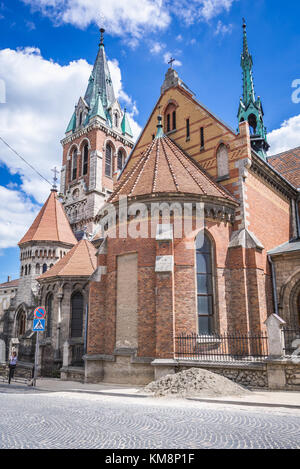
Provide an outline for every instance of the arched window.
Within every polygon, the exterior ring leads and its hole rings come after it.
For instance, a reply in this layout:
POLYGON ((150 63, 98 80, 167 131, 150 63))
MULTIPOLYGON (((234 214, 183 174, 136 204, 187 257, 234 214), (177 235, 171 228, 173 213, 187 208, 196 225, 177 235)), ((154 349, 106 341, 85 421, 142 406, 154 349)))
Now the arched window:
POLYGON ((107 144, 106 146, 105 159, 105 175, 111 177, 112 175, 112 149, 111 145, 107 144))
POLYGON ((221 144, 218 149, 217 152, 217 170, 218 178, 224 178, 229 176, 229 169, 228 150, 226 146, 227 145, 221 144))
POLYGON ((196 241, 196 255, 197 277, 197 299, 198 321, 198 330, 199 334, 211 334, 213 331, 214 298, 213 277, 213 254, 212 243, 207 235, 203 231, 198 234, 196 241))
POLYGON ((254 114, 250 114, 248 118, 248 121, 250 129, 250 133, 253 135, 255 135, 256 134, 257 122, 256 116, 254 114))
POLYGON ((47 270, 47 265, 48 264, 44 263, 42 269, 42 273, 45 273, 47 270))
POLYGON ((164 131, 166 132, 170 132, 172 130, 176 130, 176 106, 173 102, 169 103, 164 113, 164 117, 165 127, 164 131))
POLYGON ((77 151, 75 148, 73 152, 72 163, 72 180, 76 179, 77 175, 77 151))
POLYGON ((114 121, 115 127, 118 127, 119 123, 119 117, 117 111, 114 115, 115 123, 114 121))
POLYGON ((40 274, 40 264, 36 264, 35 270, 35 274, 38 275, 40 274))
POLYGON ((81 110, 79 117, 79 126, 83 125, 82 124, 83 118, 83 113, 81 110))
POLYGON ((117 164, 117 169, 120 170, 123 168, 124 162, 124 155, 122 150, 120 150, 118 151, 117 164))
POLYGON ((84 308, 83 299, 83 295, 79 292, 77 292, 72 295, 71 300, 71 338, 82 337, 83 331, 83 306, 84 308))
POLYGON ((85 175, 87 174, 88 170, 88 153, 89 149, 88 148, 88 144, 85 144, 83 150, 83 165, 82 174, 85 175))
POLYGON ((47 295, 46 302, 46 314, 47 322, 46 333, 46 337, 50 337, 51 335, 52 321, 53 303, 53 294, 51 293, 47 295))
POLYGON ((25 277, 27 274, 27 265, 25 265, 25 277))
POLYGON ((17 320, 16 329, 17 337, 24 336, 24 335, 26 331, 26 314, 24 310, 22 310, 18 313, 17 320))

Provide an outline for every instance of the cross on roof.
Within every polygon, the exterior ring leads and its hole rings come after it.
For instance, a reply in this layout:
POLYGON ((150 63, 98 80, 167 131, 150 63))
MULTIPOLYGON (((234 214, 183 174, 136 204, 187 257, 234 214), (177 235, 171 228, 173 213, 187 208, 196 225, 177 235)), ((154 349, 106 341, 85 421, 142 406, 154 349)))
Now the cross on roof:
POLYGON ((173 68, 173 62, 177 59, 175 59, 171 57, 168 63, 169 65, 170 63, 170 68, 173 68))

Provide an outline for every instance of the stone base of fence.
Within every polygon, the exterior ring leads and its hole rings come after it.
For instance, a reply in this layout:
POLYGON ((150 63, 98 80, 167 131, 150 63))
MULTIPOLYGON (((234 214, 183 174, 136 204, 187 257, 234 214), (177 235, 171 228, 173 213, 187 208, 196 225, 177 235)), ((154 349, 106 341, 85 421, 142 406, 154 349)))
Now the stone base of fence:
POLYGON ((173 374, 191 368, 202 368, 221 375, 235 382, 248 388, 266 390, 275 390, 300 391, 300 363, 295 363, 290 359, 268 359, 263 362, 254 363, 250 362, 229 363, 182 359, 174 360, 162 360, 156 359, 151 363, 154 368, 155 379, 159 379, 168 374, 173 374))

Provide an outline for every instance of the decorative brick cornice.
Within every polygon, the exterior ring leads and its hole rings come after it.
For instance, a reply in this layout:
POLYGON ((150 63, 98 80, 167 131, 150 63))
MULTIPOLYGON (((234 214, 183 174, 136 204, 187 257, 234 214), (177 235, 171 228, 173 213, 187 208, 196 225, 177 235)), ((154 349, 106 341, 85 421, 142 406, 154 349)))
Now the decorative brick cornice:
POLYGON ((116 141, 120 141, 124 145, 133 148, 134 144, 132 140, 126 138, 115 130, 109 128, 105 125, 99 120, 95 119, 91 124, 83 128, 79 129, 70 135, 67 136, 61 140, 61 144, 64 146, 83 136, 87 135, 91 130, 97 129, 102 131, 108 136, 113 137, 116 141))

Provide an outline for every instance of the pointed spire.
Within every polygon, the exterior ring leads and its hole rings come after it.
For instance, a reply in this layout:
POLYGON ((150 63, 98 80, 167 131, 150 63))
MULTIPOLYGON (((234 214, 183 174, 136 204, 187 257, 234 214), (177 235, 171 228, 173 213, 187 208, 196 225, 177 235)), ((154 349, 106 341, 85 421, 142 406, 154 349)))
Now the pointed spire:
POLYGON ((241 66, 243 70, 243 98, 244 104, 249 103, 250 99, 255 103, 255 95, 253 79, 252 72, 253 62, 251 54, 249 52, 247 37, 246 24, 245 19, 243 19, 243 51, 241 57, 241 66))
POLYGON ((269 148, 267 141, 267 132, 263 120, 264 114, 260 97, 256 99, 255 94, 252 70, 253 64, 252 56, 249 51, 247 38, 246 23, 245 19, 243 17, 243 50, 241 56, 241 65, 243 72, 243 97, 241 98, 238 113, 238 118, 239 122, 248 121, 250 127, 252 148, 264 159, 266 159, 266 153, 269 148))
POLYGON ((73 132, 75 130, 76 126, 76 115, 75 110, 68 125, 67 130, 66 128, 66 133, 67 133, 71 131, 73 132))
POLYGON ((157 131, 155 138, 160 138, 164 136, 162 121, 162 117, 160 113, 160 109, 159 112, 159 114, 157 120, 158 118, 157 131))
POLYGON ((126 107, 124 110, 123 120, 122 118, 121 128, 123 135, 127 134, 128 136, 132 138, 133 136, 130 124, 128 119, 127 116, 126 107))
POLYGON ((113 104, 115 100, 114 90, 108 65, 104 47, 104 40, 103 35, 105 30, 102 27, 100 30, 101 35, 100 39, 99 48, 95 63, 90 77, 89 82, 84 99, 89 107, 92 109, 94 106, 97 99, 98 93, 100 91, 103 106, 105 111, 109 105, 113 104))
POLYGON ((92 111, 88 117, 89 117, 90 120, 93 117, 97 116, 105 120, 106 122, 106 117, 102 103, 100 89, 98 92, 98 95, 94 106, 92 110, 92 111))

